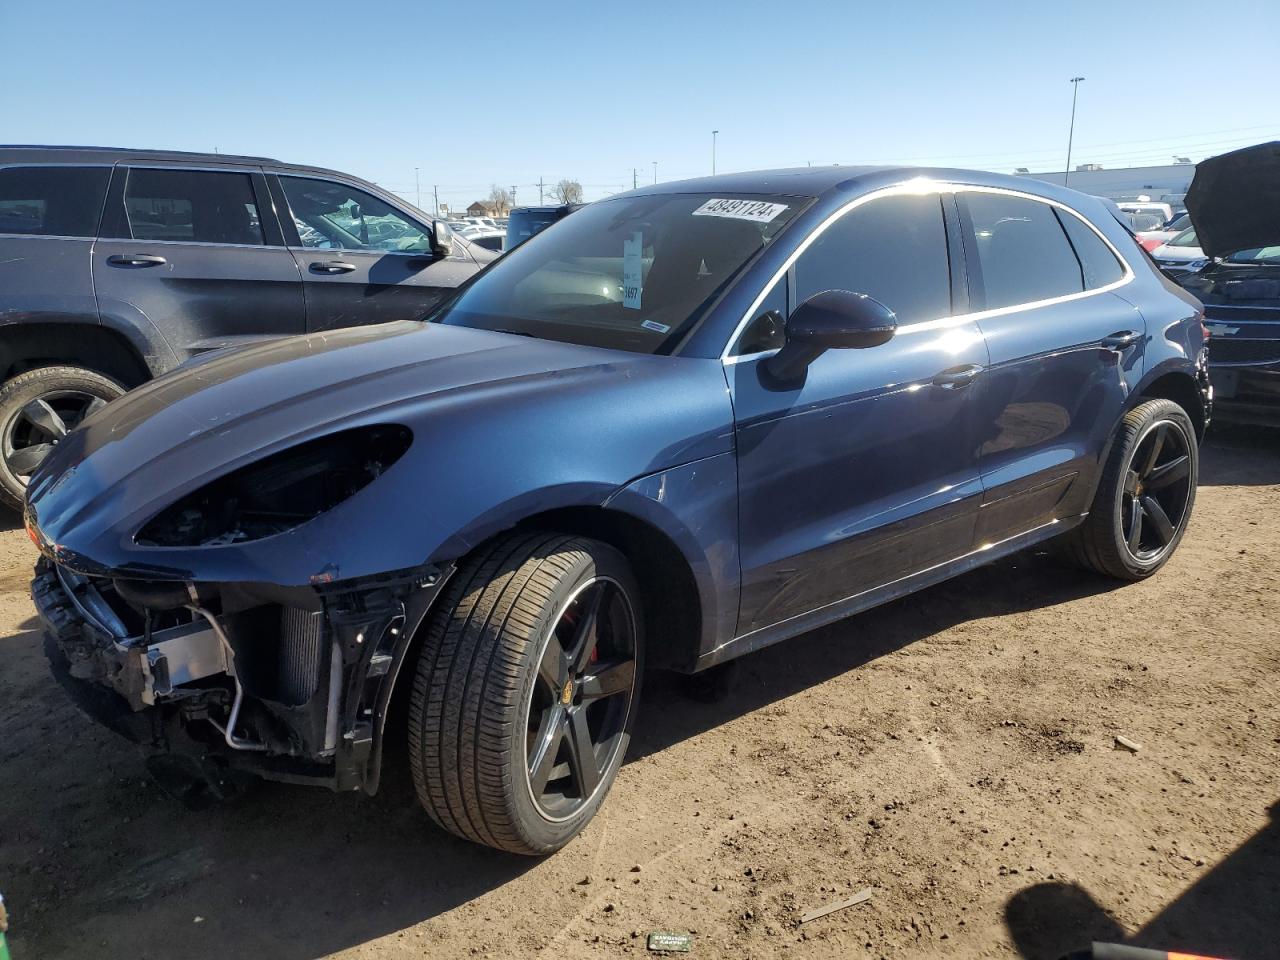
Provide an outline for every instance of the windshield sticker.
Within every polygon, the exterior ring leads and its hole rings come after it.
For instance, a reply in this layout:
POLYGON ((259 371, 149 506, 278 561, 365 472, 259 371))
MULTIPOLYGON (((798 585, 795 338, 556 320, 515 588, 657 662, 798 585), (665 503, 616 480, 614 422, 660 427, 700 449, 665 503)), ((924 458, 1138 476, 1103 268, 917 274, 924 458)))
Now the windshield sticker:
POLYGON ((624 241, 622 274, 623 294, 623 307, 640 310, 642 294, 643 240, 642 233, 637 231, 624 241))
POLYGON ((759 223, 769 223, 788 208, 786 204, 736 199, 711 199, 693 212, 693 216, 710 216, 746 220, 759 223))
POLYGON ((641 323, 641 326, 647 329, 655 331, 662 334, 666 334, 670 330, 670 326, 651 320, 646 320, 641 323))

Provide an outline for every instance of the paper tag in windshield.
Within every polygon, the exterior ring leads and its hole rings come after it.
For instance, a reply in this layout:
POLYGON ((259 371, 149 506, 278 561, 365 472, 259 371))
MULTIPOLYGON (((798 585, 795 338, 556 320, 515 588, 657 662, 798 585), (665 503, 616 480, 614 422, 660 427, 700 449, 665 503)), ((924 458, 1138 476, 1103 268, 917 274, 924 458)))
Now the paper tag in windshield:
POLYGON ((643 262, 643 240, 642 233, 637 231, 624 241, 622 273, 623 297, 623 307, 633 309, 641 309, 643 262))
POLYGON ((787 205, 778 203, 736 199, 711 199, 693 212, 693 216, 711 216, 738 219, 761 223, 769 223, 787 209, 787 205))

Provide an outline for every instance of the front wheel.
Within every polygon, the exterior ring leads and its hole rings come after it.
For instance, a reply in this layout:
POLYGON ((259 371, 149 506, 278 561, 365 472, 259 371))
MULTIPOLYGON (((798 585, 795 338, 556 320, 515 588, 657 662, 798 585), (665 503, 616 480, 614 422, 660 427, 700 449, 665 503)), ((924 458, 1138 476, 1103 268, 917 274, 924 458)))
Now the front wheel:
POLYGON ((622 763, 629 739, 640 685, 643 639, 638 588, 623 556, 599 541, 559 534, 531 533, 499 538, 459 567, 426 628, 410 704, 409 737, 411 771, 418 797, 430 815, 444 828, 467 839, 515 853, 539 855, 557 850, 582 830, 598 810, 622 763))
POLYGON ((1194 426, 1183 408, 1169 400, 1160 399, 1143 402, 1125 416, 1115 438, 1087 520, 1069 535, 1068 548, 1078 563, 1101 574, 1135 582, 1153 574, 1172 556, 1184 533, 1193 508, 1198 477, 1198 448, 1194 426))

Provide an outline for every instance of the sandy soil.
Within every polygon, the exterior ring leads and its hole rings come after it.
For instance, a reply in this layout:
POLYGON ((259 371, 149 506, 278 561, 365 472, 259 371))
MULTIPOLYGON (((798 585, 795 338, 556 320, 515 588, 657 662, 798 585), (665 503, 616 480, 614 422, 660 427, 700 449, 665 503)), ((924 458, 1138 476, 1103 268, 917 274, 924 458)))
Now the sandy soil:
POLYGON ((700 703, 677 678, 650 675, 638 736, 609 802, 585 836, 546 861, 516 859, 443 836, 415 806, 403 774, 372 800, 272 784, 212 812, 190 813, 151 787, 131 747, 82 718, 48 676, 26 588, 33 552, 20 529, 0 533, 0 888, 10 905, 14 958, 103 957, 133 958, 514 956, 603 957, 645 953, 643 936, 653 928, 694 932, 694 957, 1054 957, 1097 936, 1242 958, 1280 957, 1280 806, 1280 674, 1280 433, 1217 431, 1206 449, 1196 518, 1176 558, 1152 581, 1122 588, 1061 566, 1047 556, 1021 556, 742 661, 726 697, 700 703), (799 926, 800 913, 870 886, 871 901, 799 926), (1117 733, 1143 745, 1137 754, 1113 748, 1117 733))

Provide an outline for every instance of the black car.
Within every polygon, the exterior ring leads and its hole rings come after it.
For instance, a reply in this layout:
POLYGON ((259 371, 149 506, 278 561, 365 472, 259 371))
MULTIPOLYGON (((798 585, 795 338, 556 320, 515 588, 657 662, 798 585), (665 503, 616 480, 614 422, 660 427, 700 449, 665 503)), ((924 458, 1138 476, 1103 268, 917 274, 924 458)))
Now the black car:
POLYGON ((1198 168, 1186 200, 1206 264, 1177 279, 1204 304, 1210 340, 1208 360, 1217 409, 1224 420, 1280 424, 1280 141, 1239 150, 1203 161, 1198 168))
POLYGON ((407 739, 412 776, 423 806, 449 831, 505 850, 542 854, 563 845, 593 817, 618 772, 635 718, 644 665, 697 672, 1057 537, 1086 568, 1130 582, 1154 575, 1178 547, 1194 507, 1199 439, 1209 419, 1200 304, 1160 273, 1106 208, 1083 194, 1034 181, 959 170, 838 167, 735 174, 649 187, 594 203, 504 255, 421 323, 403 322, 279 340, 219 355, 137 389, 72 432, 31 479, 26 525, 43 554, 33 587, 55 671, 97 718, 143 743, 153 768, 223 789, 241 773, 371 792, 378 788, 386 735, 407 739))
POLYGON ((19 507, 26 480, 57 441, 99 405, 204 351, 268 338, 351 325, 419 317, 496 255, 453 237, 420 211, 369 183, 342 173, 255 157, 93 148, 3 146, 0 157, 0 502, 19 507))
POLYGON ((503 249, 510 250, 582 207, 581 202, 548 206, 532 206, 515 208, 510 212, 503 249))

